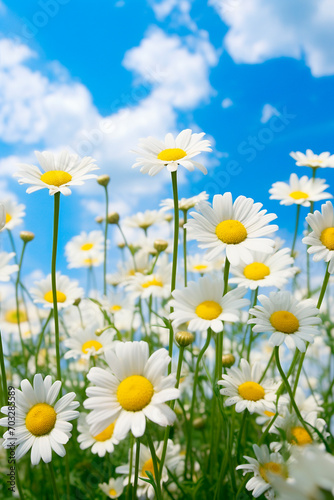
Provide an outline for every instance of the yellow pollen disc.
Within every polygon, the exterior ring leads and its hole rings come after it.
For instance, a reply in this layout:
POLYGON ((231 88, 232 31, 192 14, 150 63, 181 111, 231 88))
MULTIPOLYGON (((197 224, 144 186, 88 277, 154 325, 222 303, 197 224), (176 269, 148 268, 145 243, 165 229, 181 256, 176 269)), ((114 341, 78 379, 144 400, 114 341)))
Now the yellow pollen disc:
POLYGON ((84 259, 83 263, 87 265, 87 266, 91 266, 99 261, 97 260, 99 259, 86 258, 88 259, 84 259))
POLYGON ((207 320, 211 320, 215 319, 221 314, 223 310, 221 306, 217 302, 213 301, 204 301, 197 306, 195 312, 200 318, 207 320))
POLYGON ((72 180, 72 176, 67 172, 59 170, 51 170, 53 171, 48 171, 43 174, 42 175, 40 179, 43 182, 49 185, 57 186, 58 187, 67 183, 71 181, 72 180))
POLYGON ((5 317, 5 319, 8 323, 15 324, 26 322, 28 320, 27 313, 26 315, 25 311, 19 310, 18 313, 16 309, 14 309, 6 312, 5 317))
POLYGON ((187 153, 182 149, 178 148, 170 148, 168 149, 162 150, 158 155, 158 159, 166 162, 175 161, 179 160, 185 157, 187 153))
POLYGON ((122 306, 116 304, 112 306, 111 305, 110 310, 112 312, 116 312, 121 310, 122 308, 122 306))
POLYGON ((285 477, 286 477, 286 474, 281 465, 281 464, 273 462, 269 462, 264 464, 259 467, 259 471, 261 476, 267 483, 269 482, 268 478, 267 473, 278 475, 285 477))
POLYGON ((153 462, 152 458, 149 458, 144 464, 142 468, 141 475, 143 477, 148 477, 148 474, 147 476, 146 471, 150 472, 153 476, 154 478, 154 471, 153 462))
POLYGON ((86 243, 82 245, 81 248, 82 251, 88 251, 92 249, 94 245, 91 243, 86 243))
POLYGON ((264 398, 265 394, 263 387, 259 384, 253 381, 249 381, 242 384, 238 387, 238 391, 241 397, 246 400, 253 401, 257 401, 264 398))
POLYGON ((88 354, 89 349, 94 348, 96 352, 97 351, 103 347, 101 343, 95 340, 91 340, 86 342, 82 345, 82 352, 86 354, 87 352, 88 354))
POLYGON ((288 311, 275 311, 270 317, 270 322, 273 327, 278 331, 283 333, 290 334, 295 333, 299 328, 299 322, 295 315, 288 311))
POLYGON ((193 269, 198 271, 202 271, 207 269, 208 266, 203 264, 201 264, 193 266, 193 269))
MULTIPOLYGON (((56 291, 57 301, 57 303, 61 303, 65 302, 67 297, 66 296, 63 292, 59 291, 56 291)), ((53 295, 52 290, 49 290, 44 296, 44 300, 45 300, 50 303, 53 303, 53 295)))
POLYGON ((40 403, 35 405, 31 408, 27 414, 25 421, 25 425, 29 432, 35 436, 42 436, 48 434, 54 427, 57 419, 57 415, 53 407, 48 404, 44 403, 40 403))
POLYGON ((12 220, 12 216, 10 214, 6 213, 6 218, 5 222, 6 224, 12 220))
POLYGON ((112 423, 105 429, 100 433, 98 435, 94 436, 94 439, 97 441, 103 442, 111 438, 113 434, 115 425, 115 423, 112 423))
POLYGON ((111 488, 109 491, 109 495, 112 496, 113 496, 117 495, 117 493, 115 489, 111 488))
POLYGON ((146 378, 142 376, 138 375, 134 375, 128 377, 121 382, 118 388, 117 393, 117 398, 120 404, 125 410, 130 411, 140 411, 149 404, 152 398, 154 391, 153 386, 150 381, 146 378))
POLYGON ((228 244, 238 244, 244 241, 247 237, 247 232, 244 226, 240 221, 234 220, 226 220, 219 223, 216 228, 216 235, 223 243, 228 244))
POLYGON ((264 279, 264 278, 270 274, 270 268, 266 265, 262 263, 258 262, 254 262, 254 263, 247 265, 244 269, 244 275, 247 279, 251 280, 255 280, 255 281, 264 279))
POLYGON ((163 287, 163 283, 159 280, 157 280, 154 276, 151 280, 147 281, 144 283, 142 285, 143 288, 149 288, 151 286, 156 286, 163 287))
POLYGON ((307 193, 300 191, 293 191, 295 192, 291 192, 289 196, 294 199, 296 200, 305 199, 309 198, 309 195, 307 193))
POLYGON ((321 243, 330 250, 334 250, 334 227, 331 227, 324 229, 321 234, 320 239, 321 243))
POLYGON ((313 441, 311 436, 304 428, 300 426, 296 426, 291 429, 291 433, 293 437, 293 444, 301 445, 311 444, 313 441))
POLYGON ((264 415, 268 416, 266 417, 271 417, 275 415, 275 413, 267 410, 265 410, 264 413, 264 415))

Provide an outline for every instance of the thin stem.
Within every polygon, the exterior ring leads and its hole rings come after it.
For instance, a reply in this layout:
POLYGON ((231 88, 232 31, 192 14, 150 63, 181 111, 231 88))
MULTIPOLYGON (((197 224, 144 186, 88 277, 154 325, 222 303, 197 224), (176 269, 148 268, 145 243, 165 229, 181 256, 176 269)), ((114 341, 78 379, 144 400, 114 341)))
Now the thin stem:
MULTIPOLYGON (((253 339, 253 330, 251 324, 250 327, 250 334, 248 346, 247 353, 247 361, 251 360, 250 359, 251 347, 253 339)), ((255 307, 257 302, 258 292, 259 289, 258 286, 254 292, 254 297, 252 306, 253 308, 255 307)))
POLYGON ((187 210, 183 210, 184 221, 183 226, 183 249, 184 269, 184 286, 187 287, 187 230, 185 226, 185 225, 187 222, 187 210))
POLYGON ((104 245, 104 279, 103 284, 104 294, 106 297, 107 291, 107 283, 106 279, 107 273, 107 248, 108 228, 108 206, 109 204, 108 187, 104 185, 105 189, 106 207, 105 220, 105 224, 104 245))
POLYGON ((133 460, 134 442, 134 438, 132 434, 131 433, 130 440, 130 456, 129 471, 128 482, 127 499, 130 500, 131 500, 131 489, 132 485, 131 480, 132 476, 133 460))
POLYGON ((19 265, 15 287, 16 312, 17 318, 17 322, 20 340, 22 351, 22 355, 24 360, 25 372, 27 377, 27 364, 28 362, 25 353, 25 346, 23 340, 21 326, 20 314, 19 301, 19 290, 20 278, 23 260, 25 250, 26 246, 26 242, 23 243, 23 244, 19 265))
POLYGON ((299 220, 300 216, 300 206, 301 205, 297 204, 296 219, 296 221, 294 235, 291 250, 291 254, 290 252, 291 257, 293 257, 298 233, 299 220))
POLYGON ((133 494, 132 496, 133 500, 136 500, 137 496, 138 477, 139 473, 139 468, 140 448, 140 438, 137 438, 136 441, 136 448, 135 465, 134 484, 133 490, 133 494))
POLYGON ((161 485, 159 471, 157 458, 156 453, 152 439, 152 438, 148 429, 147 427, 146 429, 146 434, 151 454, 153 464, 154 476, 156 484, 156 488, 157 498, 158 500, 162 499, 161 485))
POLYGON ((11 230, 7 229, 8 234, 10 242, 12 249, 15 254, 14 259, 16 264, 18 264, 18 259, 15 244, 11 230))
POLYGON ((7 379, 5 367, 4 357, 3 350, 2 341, 1 330, 0 333, 0 361, 1 373, 2 389, 3 393, 2 402, 2 406, 6 406, 8 403, 8 397, 7 390, 8 392, 7 383, 7 379))
MULTIPOLYGON (((56 481, 53 467, 52 462, 49 462, 48 465, 49 470, 51 479, 51 481, 54 493, 54 496, 56 500, 59 500, 60 498, 58 493, 56 481)), ((59 194, 58 192, 57 194, 59 194)))
POLYGON ((16 467, 16 484, 18 489, 19 495, 20 500, 24 500, 25 497, 24 496, 21 483, 17 466, 16 467))
POLYGON ((35 356, 35 360, 36 374, 38 370, 38 357, 40 349, 44 336, 45 330, 52 316, 52 309, 44 325, 40 334, 38 344, 36 348, 35 356))
MULTIPOLYGON (((171 294, 175 290, 176 282, 177 261, 178 251, 179 222, 179 205, 178 200, 177 177, 177 171, 171 172, 173 193, 174 207, 174 219, 173 254, 172 270, 171 287, 171 294)), ((173 328, 170 328, 169 337, 169 356, 172 357, 173 347, 173 328)), ((170 374, 172 368, 170 363, 168 370, 168 374, 170 374)), ((173 308, 171 306, 170 310, 171 314, 173 312, 173 308)))
POLYGON ((134 265, 134 270, 137 271, 136 263, 134 254, 131 249, 128 243, 124 233, 119 223, 117 223, 117 226, 121 234, 124 241, 125 245, 129 251, 132 257, 134 265))
POLYGON ((52 261, 51 271, 52 283, 53 307, 53 312, 55 328, 55 342, 57 365, 57 379, 61 381, 60 351, 59 342, 59 327, 58 306, 57 297, 56 274, 56 265, 57 251, 58 235, 59 219, 60 197, 60 192, 57 192, 54 196, 54 219, 53 238, 52 261))
MULTIPOLYGON (((222 373, 222 366, 223 344, 223 329, 222 331, 218 333, 218 350, 217 361, 218 365, 216 371, 217 376, 218 380, 221 377, 222 373)), ((224 271, 224 290, 223 295, 225 295, 228 291, 228 279, 229 277, 230 263, 226 256, 224 271)))

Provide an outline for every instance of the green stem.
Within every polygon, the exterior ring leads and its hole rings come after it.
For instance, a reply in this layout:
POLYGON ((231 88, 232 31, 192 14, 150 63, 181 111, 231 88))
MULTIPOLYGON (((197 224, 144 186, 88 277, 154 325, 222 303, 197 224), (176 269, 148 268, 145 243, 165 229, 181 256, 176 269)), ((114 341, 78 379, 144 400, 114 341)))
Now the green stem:
MULTIPOLYGON (((59 500, 60 498, 58 493, 56 481, 53 467, 52 462, 49 462, 48 465, 49 470, 51 479, 51 481, 54 493, 54 496, 56 500, 59 500)), ((60 193, 55 193, 58 194, 60 193)))
POLYGON ((148 429, 147 427, 146 429, 146 434, 151 454, 153 465, 155 482, 156 484, 156 489, 157 499, 160 500, 162 499, 161 484, 159 470, 157 458, 156 453, 152 439, 152 438, 148 429))
POLYGON ((59 219, 60 197, 60 192, 57 192, 54 196, 54 217, 53 238, 52 261, 51 271, 52 283, 53 305, 53 312, 55 328, 55 346, 56 350, 57 370, 57 379, 61 381, 60 351, 59 340, 59 325, 58 308, 57 297, 56 274, 56 265, 57 251, 58 235, 59 219))
POLYGON ((299 222, 300 214, 300 205, 298 204, 297 203, 296 221, 294 235, 291 249, 291 253, 290 254, 292 258, 294 254, 295 245, 297 239, 299 222))
POLYGON ((8 402, 8 396, 7 379, 4 358, 2 341, 1 330, 0 332, 0 360, 1 374, 1 378, 3 395, 2 400, 2 406, 7 406, 8 402))
MULTIPOLYGON (((218 379, 221 377, 222 373, 222 366, 223 344, 223 330, 217 334, 218 336, 218 355, 217 360, 218 364, 216 372, 218 379)), ((224 270, 224 287, 223 296, 224 294, 225 296, 228 291, 228 279, 229 277, 230 263, 226 256, 224 270)))
POLYGON ((24 500, 25 497, 24 496, 21 483, 19 476, 19 474, 17 466, 16 467, 16 484, 18 489, 19 495, 20 500, 24 500))
POLYGON ((261 383, 265 376, 274 358, 275 353, 274 350, 273 350, 269 360, 265 369, 259 381, 259 383, 261 383))
POLYGON ((137 496, 138 477, 139 473, 139 468, 140 448, 140 438, 137 438, 136 441, 136 447, 135 466, 134 483, 132 499, 135 500, 136 500, 137 496))
MULTIPOLYGON (((174 207, 174 225, 173 248, 172 276, 171 279, 171 294, 175 290, 176 284, 177 259, 178 253, 178 247, 179 225, 179 206, 178 199, 177 176, 177 170, 171 173, 173 193, 174 207)), ((169 356, 172 357, 173 347, 173 328, 170 328, 169 339, 169 356)), ((168 368, 168 374, 170 374, 172 368, 171 363, 168 368)), ((171 314, 173 312, 173 308, 171 306, 170 310, 171 314)))
POLYGON ((107 273, 107 248, 108 228, 108 210, 109 202, 108 191, 108 187, 104 185, 105 189, 106 206, 105 223, 104 246, 104 279, 103 284, 104 294, 106 297, 107 291, 107 283, 106 279, 107 273))
POLYGON ((27 375, 27 365, 28 361, 25 354, 25 346, 23 340, 22 334, 20 317, 19 298, 19 290, 20 278, 23 260, 25 250, 27 242, 24 242, 23 245, 19 263, 19 265, 15 287, 16 312, 17 316, 17 322, 20 340, 22 350, 22 354, 24 361, 25 371, 26 377, 27 375))
MULTIPOLYGON (((250 327, 250 334, 248 346, 247 351, 247 361, 251 360, 250 359, 251 347, 253 339, 253 330, 251 324, 250 327)), ((253 308, 256 306, 258 294, 259 288, 258 286, 254 292, 254 298, 252 306, 253 308)))
POLYGON ((18 260, 17 255, 15 243, 13 237, 11 230, 7 229, 8 234, 10 242, 12 249, 15 254, 14 259, 16 264, 18 264, 18 260))
POLYGON ((44 336, 45 330, 52 316, 52 309, 44 325, 40 334, 38 344, 36 348, 35 358, 35 362, 36 372, 37 374, 38 368, 38 356, 40 349, 44 336))
POLYGON ((133 460, 134 440, 134 438, 132 434, 131 433, 130 440, 130 456, 129 471, 128 482, 127 499, 130 500, 131 500, 131 492, 132 484, 131 480, 132 476, 133 460))
POLYGON ((121 234, 124 241, 125 245, 129 251, 132 257, 134 265, 134 270, 137 271, 136 263, 134 254, 131 249, 128 243, 124 233, 119 223, 117 223, 117 226, 121 234))
POLYGON ((183 210, 184 221, 183 228, 183 249, 184 269, 184 286, 187 287, 187 230, 185 226, 185 225, 187 222, 187 210, 183 210))

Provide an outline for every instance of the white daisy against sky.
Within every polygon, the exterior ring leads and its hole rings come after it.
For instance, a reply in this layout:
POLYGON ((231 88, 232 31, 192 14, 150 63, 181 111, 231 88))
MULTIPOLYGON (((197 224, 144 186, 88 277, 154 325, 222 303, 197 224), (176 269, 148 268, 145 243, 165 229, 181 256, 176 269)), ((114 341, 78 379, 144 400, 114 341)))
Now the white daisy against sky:
POLYGON ((207 260, 206 256, 203 254, 198 253, 191 255, 187 256, 187 268, 188 272, 194 273, 197 274, 205 274, 210 272, 214 270, 214 262, 212 261, 207 260))
MULTIPOLYGON (((189 198, 182 198, 178 201, 179 209, 187 211, 188 210, 195 207, 199 202, 205 201, 209 198, 209 194, 204 191, 196 195, 189 198)), ((173 199, 169 198, 161 201, 160 206, 161 206, 163 210, 173 210, 174 208, 174 203, 173 199)))
POLYGON ((260 382, 263 373, 263 369, 260 363, 249 364, 246 359, 241 359, 240 364, 240 368, 234 367, 226 369, 227 373, 222 375, 222 379, 217 382, 224 387, 219 392, 228 398, 223 402, 227 406, 235 405, 235 409, 238 413, 247 409, 250 413, 267 411, 275 411, 276 391, 280 385, 271 380, 265 379, 260 382))
POLYGON ((298 300, 288 291, 281 291, 277 292, 271 292, 269 296, 259 295, 258 300, 261 305, 254 306, 249 312, 253 317, 247 322, 254 325, 252 329, 254 333, 272 333, 268 342, 274 346, 278 346, 284 343, 291 349, 297 348, 300 352, 305 352, 307 342, 312 343, 315 335, 320 334, 318 325, 322 322, 318 315, 319 311, 315 306, 314 300, 310 299, 302 300, 298 300))
POLYGON ((64 340, 63 344, 68 350, 63 357, 66 359, 82 357, 80 358, 88 359, 92 356, 99 356, 105 352, 108 349, 112 348, 115 331, 112 329, 108 329, 98 336, 96 333, 97 329, 100 328, 100 324, 92 324, 87 327, 69 331, 70 336, 64 340))
POLYGON ((293 277, 299 268, 293 266, 294 260, 290 255, 290 249, 284 248, 272 254, 257 252, 253 252, 251 258, 245 263, 242 259, 237 266, 231 266, 231 273, 232 277, 228 281, 233 284, 254 290, 259 287, 274 287, 281 288, 286 285, 289 279, 293 277))
POLYGON ((17 226, 21 224, 25 215, 25 205, 17 203, 14 199, 10 198, 1 201, 4 206, 5 212, 5 222, 4 229, 13 230, 17 226))
MULTIPOLYGON (((32 386, 26 378, 21 383, 21 390, 15 388, 15 398, 16 410, 14 430, 14 437, 7 430, 4 435, 5 440, 4 447, 8 447, 15 436, 15 442, 18 446, 15 452, 16 461, 31 450, 31 463, 36 466, 41 460, 48 464, 52 459, 52 451, 63 458, 66 452, 64 446, 71 437, 72 425, 70 421, 75 419, 80 415, 76 409, 80 403, 73 400, 76 396, 74 392, 68 393, 56 401, 61 388, 61 381, 53 382, 51 376, 46 376, 44 380, 42 374, 35 374, 32 386)), ((0 425, 8 428, 8 417, 0 419, 0 425)), ((4 414, 8 415, 8 406, 1 409, 4 414)))
POLYGON ((105 369, 94 367, 90 370, 87 376, 92 385, 86 389, 87 397, 83 404, 86 409, 92 410, 88 416, 87 421, 93 434, 97 434, 112 423, 116 421, 114 433, 116 439, 122 439, 130 430, 135 437, 139 437, 144 434, 146 427, 146 418, 159 425, 165 427, 173 424, 176 416, 166 402, 179 398, 179 390, 175 388, 176 380, 174 375, 166 375, 166 371, 171 360, 166 349, 159 349, 149 356, 149 346, 145 341, 117 343, 114 349, 106 352, 105 356, 108 367, 105 369))
POLYGON ((174 329, 185 323, 189 322, 187 329, 194 331, 196 330, 205 331, 210 328, 217 333, 223 330, 223 321, 234 323, 240 320, 240 310, 249 305, 249 300, 243 298, 246 292, 246 288, 238 288, 229 292, 223 296, 224 286, 223 278, 204 276, 199 279, 198 282, 190 282, 187 287, 180 288, 172 293, 173 298, 170 302, 170 306, 174 308, 174 312, 169 315, 174 329))
POLYGON ((65 252, 68 263, 68 267, 71 268, 87 267, 91 262, 94 266, 94 261, 99 260, 103 259, 104 243, 104 233, 100 230, 96 230, 88 233, 84 231, 79 235, 73 237, 65 246, 65 252))
POLYGON ((100 457, 104 457, 107 453, 111 454, 114 450, 115 445, 119 444, 119 442, 114 436, 114 431, 115 423, 111 424, 98 434, 92 435, 90 431, 89 426, 86 420, 87 414, 80 414, 78 422, 78 441, 82 450, 89 448, 91 448, 91 452, 98 455, 100 457))
POLYGON ((125 284, 125 289, 134 299, 139 297, 144 299, 151 296, 153 297, 168 298, 170 295, 170 288, 172 264, 168 262, 168 256, 164 256, 158 261, 158 265, 154 269, 154 273, 146 275, 138 272, 128 278, 125 284))
POLYGON ((15 273, 18 269, 18 265, 11 263, 10 263, 16 254, 13 252, 8 253, 6 252, 0 252, 0 282, 9 282, 13 273, 15 273))
POLYGON ((295 152, 291 152, 290 155, 296 162, 296 166, 306 166, 314 168, 334 167, 334 155, 332 155, 328 152, 323 152, 318 155, 314 153, 311 149, 307 149, 305 154, 299 151, 295 152))
POLYGON ((307 223, 308 223, 313 231, 302 240, 304 244, 309 245, 308 252, 313 255, 313 260, 316 262, 323 260, 328 263, 334 256, 334 213, 333 204, 329 201, 321 206, 321 212, 317 209, 313 214, 309 214, 306 218, 307 223))
POLYGON ((155 175, 166 167, 171 172, 176 171, 180 165, 191 171, 197 168, 206 174, 207 170, 204 166, 193 159, 202 152, 208 152, 212 151, 208 140, 201 140, 206 133, 192 133, 192 129, 186 129, 178 134, 176 138, 169 132, 165 137, 164 142, 151 136, 145 139, 141 139, 137 149, 132 152, 139 154, 132 168, 139 167, 142 173, 147 173, 152 176, 155 175))
POLYGON ((325 179, 315 178, 310 178, 304 175, 300 178, 294 173, 292 173, 288 182, 275 182, 269 192, 271 194, 270 199, 276 200, 280 200, 280 204, 289 206, 295 204, 307 207, 311 206, 311 202, 315 202, 327 199, 334 198, 331 194, 324 191, 329 187, 325 179))
POLYGON ((267 214, 265 210, 261 210, 263 204, 255 202, 250 198, 240 196, 233 202, 231 193, 227 192, 223 195, 214 195, 212 206, 205 202, 200 203, 196 206, 198 211, 189 213, 193 218, 185 225, 189 232, 189 237, 198 241, 199 247, 207 249, 207 258, 214 259, 226 252, 226 256, 232 265, 237 265, 241 258, 248 259, 253 251, 260 251, 268 253, 273 252, 274 241, 266 237, 277 231, 278 226, 268 224, 278 216, 274 214, 267 214))
POLYGON ((118 498, 123 492, 124 487, 123 484, 123 477, 116 478, 118 479, 111 478, 108 483, 103 483, 99 484, 99 487, 103 492, 108 497, 112 499, 118 498))
MULTIPOLYGON (((56 280, 57 288, 56 293, 57 297, 58 309, 64 309, 72 305, 76 299, 82 298, 84 294, 84 290, 78 286, 78 282, 74 280, 70 280, 70 278, 57 271, 56 280)), ((42 304, 44 308, 50 309, 53 308, 53 295, 52 290, 51 275, 48 275, 47 277, 35 283, 35 287, 30 290, 30 291, 35 303, 42 304)))
POLYGON ((163 210, 147 210, 143 212, 138 212, 131 216, 125 218, 123 222, 125 226, 132 228, 139 228, 145 231, 151 226, 156 224, 160 224, 165 221, 165 216, 163 210))
POLYGON ((129 278, 133 276, 138 272, 143 274, 147 273, 152 266, 149 262, 149 255, 145 252, 137 252, 133 259, 131 256, 127 261, 118 263, 117 268, 117 272, 113 273, 107 275, 107 281, 110 285, 114 286, 119 285, 125 285, 129 278))
POLYGON ((19 300, 17 309, 16 298, 8 291, 3 298, 0 298, 1 307, 0 310, 0 329, 3 335, 13 335, 15 340, 19 340, 19 322, 21 333, 23 338, 28 338, 36 334, 40 333, 40 321, 35 306, 29 302, 23 303, 23 301, 19 300))
POLYGON ((18 172, 13 175, 18 178, 19 184, 29 184, 32 186, 27 189, 27 193, 32 193, 41 189, 45 188, 49 189, 49 194, 53 195, 58 192, 64 195, 71 195, 71 186, 83 185, 85 180, 96 178, 96 175, 89 173, 99 168, 95 165, 95 161, 90 157, 85 157, 81 159, 76 155, 70 153, 64 150, 56 154, 48 151, 40 152, 35 150, 35 155, 42 169, 32 164, 21 164, 18 172))

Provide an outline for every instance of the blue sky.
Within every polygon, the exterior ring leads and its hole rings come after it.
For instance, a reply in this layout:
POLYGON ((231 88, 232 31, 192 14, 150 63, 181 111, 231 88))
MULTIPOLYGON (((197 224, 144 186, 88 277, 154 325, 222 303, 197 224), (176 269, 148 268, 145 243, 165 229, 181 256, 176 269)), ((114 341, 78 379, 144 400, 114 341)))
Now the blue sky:
MULTIPOLYGON (((166 172, 151 179, 130 168, 134 158, 129 151, 142 136, 153 135, 161 138, 169 131, 176 132, 189 127, 197 131, 205 131, 213 141, 215 151, 203 159, 209 170, 208 174, 180 172, 180 194, 187 197, 206 189, 211 195, 229 190, 236 196, 242 193, 264 203, 265 208, 278 214, 283 236, 289 237, 294 225, 294 210, 268 200, 268 190, 273 182, 287 179, 293 170, 300 175, 308 173, 307 169, 296 167, 288 152, 310 148, 316 152, 329 151, 333 153, 334 11, 329 0, 280 0, 248 0, 247 4, 238 0, 212 0, 208 2, 195 0, 129 1, 48 0, 42 1, 0 0, 0 198, 12 194, 28 207, 25 228, 34 230, 37 236, 27 260, 27 272, 37 267, 48 273, 52 227, 52 201, 45 190, 29 196, 11 177, 18 162, 34 162, 33 150, 66 148, 96 158, 102 172, 111 175, 111 208, 125 215, 148 208, 157 208, 160 199, 171 196, 170 180, 166 172)), ((96 229, 94 219, 103 208, 103 192, 93 181, 62 200, 60 251, 60 268, 66 271, 62 248, 68 239, 82 230, 96 229)), ((326 169, 319 173, 334 185, 334 170, 326 169)), ((4 236, 2 245, 8 245, 4 236)))

